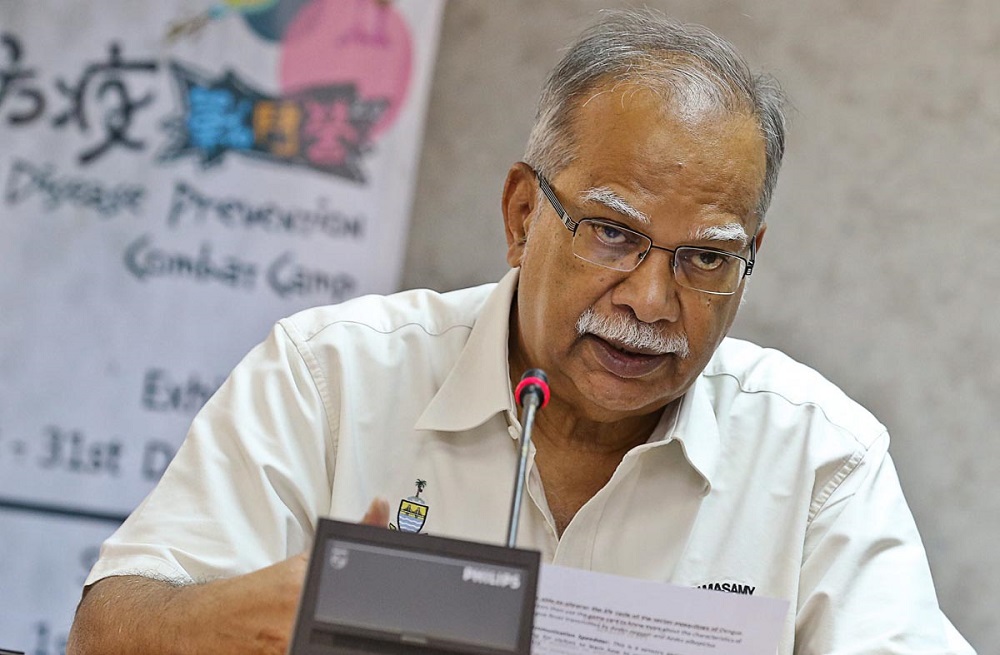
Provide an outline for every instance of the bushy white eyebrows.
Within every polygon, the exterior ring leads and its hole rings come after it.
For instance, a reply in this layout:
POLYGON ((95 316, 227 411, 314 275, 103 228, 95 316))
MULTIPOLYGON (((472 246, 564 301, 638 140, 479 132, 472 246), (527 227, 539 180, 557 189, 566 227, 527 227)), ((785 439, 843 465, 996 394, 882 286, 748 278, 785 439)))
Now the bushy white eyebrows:
MULTIPOLYGON (((580 195, 581 202, 595 202, 601 204, 618 213, 629 217, 646 225, 651 225, 651 220, 647 215, 634 207, 626 200, 610 188, 604 187, 594 187, 583 191, 580 195)), ((742 224, 734 222, 722 225, 704 227, 697 230, 694 236, 695 240, 713 241, 735 243, 742 247, 749 245, 750 238, 742 224)))
POLYGON ((627 201, 611 189, 606 187, 595 187, 583 191, 580 196, 581 202, 597 202, 620 214, 627 216, 641 223, 648 225, 650 224, 650 220, 648 216, 634 207, 627 201))
POLYGON ((702 240, 717 241, 737 243, 742 247, 746 247, 749 243, 750 237, 743 226, 738 223, 723 224, 725 225, 703 227, 698 229, 695 234, 695 240, 702 240))

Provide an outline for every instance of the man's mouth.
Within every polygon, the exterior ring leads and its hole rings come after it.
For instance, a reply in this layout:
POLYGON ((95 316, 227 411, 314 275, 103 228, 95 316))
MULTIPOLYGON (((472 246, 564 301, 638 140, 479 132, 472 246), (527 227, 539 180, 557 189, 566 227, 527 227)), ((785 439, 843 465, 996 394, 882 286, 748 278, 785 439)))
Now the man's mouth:
POLYGON ((650 374, 675 356, 671 353, 662 353, 643 351, 610 341, 596 335, 589 333, 584 335, 584 340, 590 344, 595 357, 604 369, 621 378, 639 378, 650 374))
POLYGON ((667 354, 649 349, 638 348, 626 345, 611 339, 599 336, 595 334, 587 334, 590 336, 605 342, 609 346, 627 356, 644 357, 655 357, 667 354))

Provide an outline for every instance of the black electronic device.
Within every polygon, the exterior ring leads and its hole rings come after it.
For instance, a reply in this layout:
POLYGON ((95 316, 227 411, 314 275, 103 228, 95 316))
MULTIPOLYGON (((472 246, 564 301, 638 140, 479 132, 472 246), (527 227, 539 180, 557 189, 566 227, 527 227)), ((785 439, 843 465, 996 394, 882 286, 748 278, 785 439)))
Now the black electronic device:
POLYGON ((506 547, 321 519, 318 526, 288 655, 400 655, 409 654, 530 655, 540 552, 514 549, 535 412, 547 404, 550 394, 546 374, 538 368, 526 371, 514 393, 523 408, 518 464, 512 498, 506 547))
POLYGON ((293 655, 339 655, 459 653, 473 655, 529 655, 540 559, 538 552, 392 530, 320 518, 289 653, 293 655))

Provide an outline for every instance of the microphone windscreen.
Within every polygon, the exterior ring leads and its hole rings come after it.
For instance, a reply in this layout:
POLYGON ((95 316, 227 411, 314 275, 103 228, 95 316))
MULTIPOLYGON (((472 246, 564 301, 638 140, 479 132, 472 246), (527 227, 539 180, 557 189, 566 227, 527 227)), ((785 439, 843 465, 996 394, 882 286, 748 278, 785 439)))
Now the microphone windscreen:
POLYGON ((539 408, 545 407, 549 401, 550 395, 550 389, 548 383, 547 376, 542 369, 533 368, 526 371, 521 377, 521 379, 515 390, 515 396, 519 404, 523 405, 526 394, 536 394, 539 398, 539 408))

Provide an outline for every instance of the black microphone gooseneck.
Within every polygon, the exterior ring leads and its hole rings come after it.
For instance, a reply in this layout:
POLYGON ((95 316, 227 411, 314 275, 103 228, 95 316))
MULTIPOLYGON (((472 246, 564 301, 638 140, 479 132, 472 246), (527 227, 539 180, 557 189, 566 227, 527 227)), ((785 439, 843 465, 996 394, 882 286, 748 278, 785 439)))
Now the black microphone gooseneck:
POLYGON ((525 483, 527 463, 532 432, 536 411, 546 405, 551 395, 546 374, 540 369, 529 369, 523 375, 515 390, 515 396, 518 402, 523 408, 521 420, 522 431, 519 443, 520 447, 516 480, 513 492, 507 536, 507 547, 514 548, 516 542, 521 505, 525 483))

